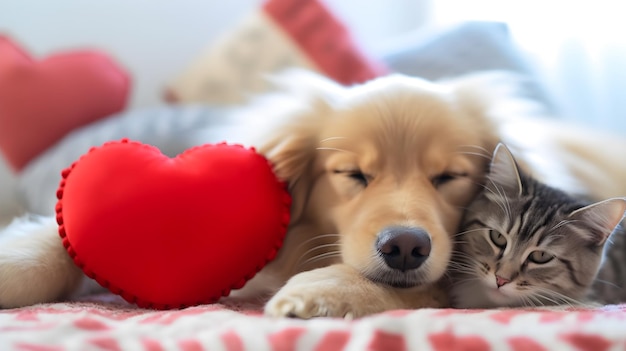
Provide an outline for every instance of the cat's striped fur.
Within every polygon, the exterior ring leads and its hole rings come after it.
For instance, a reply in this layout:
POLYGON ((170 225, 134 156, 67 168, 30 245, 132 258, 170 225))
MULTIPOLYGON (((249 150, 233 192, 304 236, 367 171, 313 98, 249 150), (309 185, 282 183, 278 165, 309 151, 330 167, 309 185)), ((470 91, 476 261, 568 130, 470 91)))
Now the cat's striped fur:
POLYGON ((616 198, 592 204, 572 197, 557 189, 545 185, 521 172, 509 150, 500 144, 494 153, 485 189, 467 209, 460 233, 456 237, 455 253, 450 268, 452 283, 452 301, 455 307, 468 308, 480 308, 586 304, 592 300, 599 303, 611 303, 626 302, 626 234, 619 224, 626 210, 626 198, 616 198))
POLYGON ((594 282, 588 298, 592 301, 604 304, 616 304, 626 302, 626 220, 623 220, 621 224, 611 236, 605 252, 605 258, 601 268, 594 282))

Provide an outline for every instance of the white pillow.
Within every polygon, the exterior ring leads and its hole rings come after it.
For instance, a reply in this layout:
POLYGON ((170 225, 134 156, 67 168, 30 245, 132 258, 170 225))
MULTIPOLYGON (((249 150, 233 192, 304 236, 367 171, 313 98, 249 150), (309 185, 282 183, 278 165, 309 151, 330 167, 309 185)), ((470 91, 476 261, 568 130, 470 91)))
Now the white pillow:
POLYGON ((552 114, 557 114, 553 98, 549 93, 542 78, 532 65, 530 61, 514 42, 505 23, 485 21, 468 21, 441 27, 423 28, 418 31, 399 37, 394 41, 390 43, 378 53, 379 58, 386 64, 391 71, 432 80, 455 77, 469 73, 480 71, 502 70, 517 73, 525 78, 526 83, 522 92, 529 98, 539 102, 552 114))

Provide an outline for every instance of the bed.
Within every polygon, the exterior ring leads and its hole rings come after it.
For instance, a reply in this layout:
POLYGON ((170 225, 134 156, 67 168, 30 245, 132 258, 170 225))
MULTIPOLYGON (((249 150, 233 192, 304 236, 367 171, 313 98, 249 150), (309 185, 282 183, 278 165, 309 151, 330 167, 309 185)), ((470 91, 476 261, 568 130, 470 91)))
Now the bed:
POLYGON ((0 344, 3 350, 225 350, 233 351, 246 350, 499 350, 525 351, 530 350, 622 350, 626 348, 626 305, 605 306, 593 309, 536 310, 464 310, 442 309, 401 310, 387 312, 356 320, 322 318, 310 320, 274 319, 262 316, 260 305, 230 301, 178 310, 160 311, 139 309, 110 294, 92 295, 80 301, 45 304, 0 312, 0 344))
MULTIPOLYGON (((275 319, 262 316, 262 304, 224 299, 218 303, 164 311, 142 309, 109 292, 72 301, 43 304, 21 308, 0 310, 0 350, 48 351, 65 350, 416 350, 506 350, 519 351, 542 350, 581 350, 600 351, 626 350, 626 304, 588 308, 473 310, 431 309, 390 311, 355 320, 320 318, 311 320, 275 319)), ((193 130, 206 125, 207 117, 223 106, 240 103, 243 92, 259 92, 268 88, 261 81, 241 78, 287 66, 299 66, 324 72, 342 83, 350 84, 391 72, 398 72, 433 79, 486 69, 501 69, 532 75, 532 71, 511 42, 504 23, 474 22, 417 34, 392 46, 383 54, 369 56, 358 49, 344 26, 315 1, 305 1, 312 6, 301 6, 302 16, 282 16, 286 11, 282 0, 270 0, 256 13, 212 47, 168 85, 165 97, 173 106, 143 111, 125 111, 86 120, 63 131, 63 135, 44 147, 36 157, 22 160, 16 186, 23 207, 32 212, 47 215, 53 213, 59 172, 90 147, 124 136, 160 146, 174 155, 193 144, 193 130), (268 51, 236 50, 251 55, 261 63, 251 72, 235 66, 228 53, 241 46, 243 39, 252 33, 267 41, 268 51), (321 27, 320 36, 311 38, 301 28, 310 28, 308 20, 321 27), (198 110, 185 105, 203 103, 206 108, 198 110), (351 62, 348 66, 336 66, 336 62, 351 62), (331 52, 321 56, 320 47, 331 52), (334 44, 324 46, 330 38, 334 44)), ((550 110, 550 99, 539 82, 532 80, 527 93, 550 110)))

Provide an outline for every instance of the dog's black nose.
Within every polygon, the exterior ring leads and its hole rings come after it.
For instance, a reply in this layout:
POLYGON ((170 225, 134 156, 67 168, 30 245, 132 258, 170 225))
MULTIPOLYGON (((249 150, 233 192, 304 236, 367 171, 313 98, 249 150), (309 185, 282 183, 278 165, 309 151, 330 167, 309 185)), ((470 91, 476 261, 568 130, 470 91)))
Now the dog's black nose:
POLYGON ((431 241, 429 235, 425 230, 418 228, 400 226, 386 227, 378 236, 376 243, 376 247, 389 267, 403 271, 418 268, 428 257, 431 250, 431 241))

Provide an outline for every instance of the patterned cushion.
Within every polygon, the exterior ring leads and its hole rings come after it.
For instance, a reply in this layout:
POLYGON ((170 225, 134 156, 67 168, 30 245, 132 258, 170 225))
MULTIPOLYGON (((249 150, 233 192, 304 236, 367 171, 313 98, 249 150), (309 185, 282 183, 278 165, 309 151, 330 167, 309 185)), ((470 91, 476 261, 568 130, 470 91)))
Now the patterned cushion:
POLYGON ((375 60, 364 52, 353 40, 348 29, 319 0, 269 0, 235 27, 230 30, 216 42, 211 44, 207 51, 201 55, 181 74, 170 83, 165 96, 171 102, 237 103, 243 101, 247 95, 267 90, 269 86, 265 79, 265 75, 292 67, 297 67, 317 71, 344 84, 362 82, 388 72, 383 64, 375 60))
POLYGON ((104 53, 84 50, 63 52, 38 60, 33 58, 15 42, 7 37, 0 35, 0 151, 15 171, 19 171, 33 159, 72 130, 123 110, 129 96, 130 78, 126 71, 104 53))

